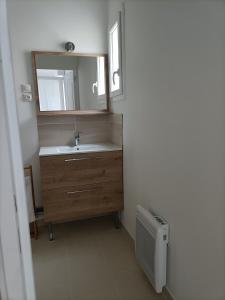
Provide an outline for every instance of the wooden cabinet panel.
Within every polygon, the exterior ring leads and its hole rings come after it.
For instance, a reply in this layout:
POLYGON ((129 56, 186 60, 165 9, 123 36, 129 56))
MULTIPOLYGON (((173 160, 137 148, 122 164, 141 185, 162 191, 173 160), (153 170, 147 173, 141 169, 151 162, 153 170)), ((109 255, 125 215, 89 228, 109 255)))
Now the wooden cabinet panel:
POLYGON ((64 155, 43 157, 40 158, 41 168, 42 193, 44 205, 44 214, 46 222, 60 222, 77 219, 88 218, 93 216, 102 215, 112 212, 123 210, 123 179, 122 156, 122 151, 113 151, 111 152, 103 152, 83 154, 64 155))
POLYGON ((111 182, 113 183, 95 185, 82 187, 74 189, 74 187, 54 189, 54 190, 45 193, 45 221, 57 222, 65 220, 85 218, 121 210, 123 209, 123 194, 121 182, 111 182))
POLYGON ((65 155, 61 156, 41 157, 42 186, 43 191, 51 189, 60 187, 64 187, 73 185, 90 184, 94 184, 104 182, 108 182, 118 180, 122 180, 122 151, 116 151, 114 152, 105 152, 85 154, 65 155))

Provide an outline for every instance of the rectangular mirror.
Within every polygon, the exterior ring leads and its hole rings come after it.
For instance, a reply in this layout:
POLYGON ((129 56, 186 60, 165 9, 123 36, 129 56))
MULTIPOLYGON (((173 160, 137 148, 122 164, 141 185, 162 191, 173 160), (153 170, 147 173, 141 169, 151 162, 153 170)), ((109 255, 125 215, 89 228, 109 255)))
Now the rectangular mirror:
POLYGON ((108 111, 108 100, 109 96, 108 87, 108 79, 107 56, 106 54, 100 55, 91 55, 63 52, 32 52, 33 60, 33 68, 35 83, 35 94, 37 101, 38 99, 39 112, 59 112, 72 111, 70 112, 82 111, 86 112, 91 111, 108 111))

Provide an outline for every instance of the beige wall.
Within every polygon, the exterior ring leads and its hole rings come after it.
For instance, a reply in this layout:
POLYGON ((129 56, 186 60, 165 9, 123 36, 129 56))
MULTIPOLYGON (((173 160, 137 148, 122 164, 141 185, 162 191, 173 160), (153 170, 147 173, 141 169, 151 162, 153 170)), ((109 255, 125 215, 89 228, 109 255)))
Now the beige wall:
MULTIPOLYGON (((135 232, 135 206, 139 203, 154 210, 166 218, 170 225, 170 235, 168 269, 168 287, 177 300, 225 300, 225 259, 224 188, 225 176, 224 171, 225 153, 224 149, 225 139, 225 109, 224 105, 225 93, 224 87, 225 77, 225 1, 190 1, 186 0, 158 1, 125 1, 125 44, 126 50, 125 63, 126 67, 125 96, 123 100, 112 103, 113 111, 124 113, 124 129, 125 207, 123 221, 125 226, 134 238, 135 232)), ((109 23, 117 9, 119 1, 111 0, 109 8, 109 23)))
POLYGON ((67 41, 71 41, 75 44, 77 52, 94 53, 101 53, 106 52, 107 48, 106 38, 107 20, 107 1, 103 0, 65 0, 61 1, 41 0, 8 0, 9 23, 12 45, 18 104, 24 164, 28 164, 32 163, 34 167, 35 191, 38 205, 42 202, 40 201, 39 174, 39 167, 38 150, 39 152, 37 125, 35 109, 35 104, 31 103, 23 102, 21 98, 20 84, 27 83, 32 83, 31 57, 29 53, 33 50, 54 51, 63 51, 62 45, 67 41))

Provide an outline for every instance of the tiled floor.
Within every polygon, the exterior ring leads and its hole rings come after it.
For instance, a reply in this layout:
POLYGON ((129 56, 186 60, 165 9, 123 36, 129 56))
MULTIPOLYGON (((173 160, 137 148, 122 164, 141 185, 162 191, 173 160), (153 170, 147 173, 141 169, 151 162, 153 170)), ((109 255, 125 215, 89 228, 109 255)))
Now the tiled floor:
POLYGON ((164 300, 169 299, 164 295, 156 295, 151 286, 135 260, 133 243, 131 239, 124 229, 115 229, 111 218, 100 218, 91 220, 64 224, 54 226, 56 236, 56 240, 52 242, 48 242, 47 228, 42 227, 40 237, 37 241, 32 240, 34 268, 38 300, 164 300))

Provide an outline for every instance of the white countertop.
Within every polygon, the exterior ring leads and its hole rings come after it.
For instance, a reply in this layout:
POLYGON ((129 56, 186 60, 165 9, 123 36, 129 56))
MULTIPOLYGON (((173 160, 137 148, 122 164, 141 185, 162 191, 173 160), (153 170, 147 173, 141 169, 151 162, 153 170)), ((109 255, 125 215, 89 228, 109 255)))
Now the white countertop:
POLYGON ((77 147, 65 146, 58 146, 44 147, 40 147, 39 156, 50 156, 70 154, 81 153, 100 152, 113 151, 122 150, 122 146, 120 146, 113 144, 107 143, 103 143, 105 144, 82 144, 77 147))

